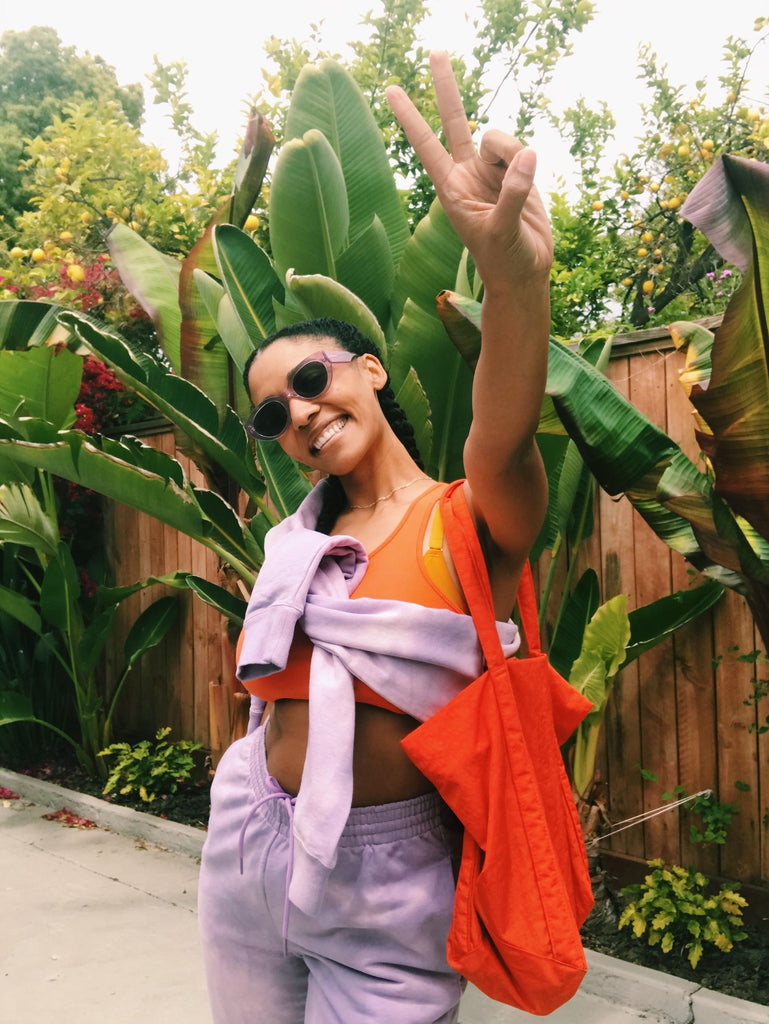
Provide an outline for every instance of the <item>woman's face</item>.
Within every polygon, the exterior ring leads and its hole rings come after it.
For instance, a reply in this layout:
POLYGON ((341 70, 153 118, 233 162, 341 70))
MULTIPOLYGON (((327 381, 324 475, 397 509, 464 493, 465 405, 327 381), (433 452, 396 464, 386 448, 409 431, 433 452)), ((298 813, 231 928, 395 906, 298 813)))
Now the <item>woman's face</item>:
MULTIPOLYGON (((386 383, 386 374, 378 360, 371 355, 362 355, 351 361, 331 364, 331 381, 328 390, 318 398, 309 400, 287 396, 291 420, 278 442, 286 453, 302 464, 339 476, 351 472, 369 450, 386 423, 375 393, 386 383)), ((336 341, 330 338, 298 336, 279 339, 268 346, 256 356, 249 373, 248 382, 252 403, 256 406, 266 398, 284 394, 291 371, 303 360, 319 351, 344 351, 336 341)))

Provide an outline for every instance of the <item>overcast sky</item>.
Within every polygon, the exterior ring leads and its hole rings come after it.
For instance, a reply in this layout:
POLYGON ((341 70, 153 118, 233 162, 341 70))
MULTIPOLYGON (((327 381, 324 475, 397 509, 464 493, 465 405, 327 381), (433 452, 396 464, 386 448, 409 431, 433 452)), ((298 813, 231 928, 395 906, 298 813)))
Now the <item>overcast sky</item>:
MULTIPOLYGON (((37 24, 55 27, 63 43, 102 57, 115 68, 120 83, 141 82, 149 101, 147 78, 155 53, 164 64, 183 59, 189 64, 188 99, 194 111, 194 122, 201 131, 218 131, 222 164, 232 152, 243 130, 245 101, 261 86, 261 68, 265 63, 263 41, 270 36, 307 39, 311 24, 322 20, 322 37, 328 47, 344 54, 347 41, 368 37, 359 24, 367 10, 381 11, 374 0, 337 0, 327 9, 304 0, 244 4, 241 0, 218 0, 206 5, 170 0, 133 0, 123 5, 106 4, 103 0, 38 0, 24 4, 14 0, 0 0, 0 30, 25 30, 37 24)), ((595 20, 575 39, 573 56, 564 61, 560 73, 548 92, 558 109, 571 104, 581 95, 589 101, 606 100, 618 121, 616 152, 628 147, 640 129, 638 105, 645 92, 636 78, 638 44, 649 42, 668 65, 672 81, 689 86, 705 75, 716 89, 723 43, 729 35, 755 40, 753 25, 756 17, 769 14, 769 0, 598 0, 595 20)), ((427 24, 420 40, 427 47, 463 53, 472 49, 473 35, 465 12, 474 17, 475 7, 451 0, 432 0, 432 7, 441 13, 427 24)), ((568 150, 553 137, 541 135, 535 141, 540 156, 539 184, 548 189, 555 175, 568 169, 568 150)), ((173 158, 174 149, 163 110, 148 104, 143 134, 173 158)), ((754 103, 766 102, 769 83, 769 44, 761 46, 752 65, 750 97, 754 103)), ((508 118, 515 115, 514 93, 502 94, 492 109, 492 123, 498 128, 510 128, 508 118)))

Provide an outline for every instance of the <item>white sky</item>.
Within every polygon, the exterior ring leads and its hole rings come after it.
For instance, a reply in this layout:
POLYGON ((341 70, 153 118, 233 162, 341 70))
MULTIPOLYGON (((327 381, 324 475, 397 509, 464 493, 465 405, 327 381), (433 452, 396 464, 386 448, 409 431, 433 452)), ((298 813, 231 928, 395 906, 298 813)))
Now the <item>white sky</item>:
MULTIPOLYGON (((172 160, 175 152, 163 109, 150 106, 147 79, 155 53, 164 64, 183 59, 188 63, 188 100, 194 111, 193 123, 202 131, 218 131, 222 164, 230 156, 243 130, 245 100, 262 85, 261 68, 266 64, 262 42, 268 37, 307 39, 311 24, 323 18, 322 32, 325 45, 344 54, 346 41, 366 37, 359 24, 366 10, 380 11, 375 0, 339 0, 326 11, 308 0, 280 0, 261 4, 232 0, 218 0, 206 5, 174 0, 133 0, 122 6, 98 0, 38 0, 24 5, 16 0, 0 0, 0 30, 25 30, 37 24, 55 27, 63 43, 102 57, 115 68, 121 84, 141 82, 148 100, 144 130, 145 138, 158 144, 172 160)), ((673 82, 688 85, 704 75, 716 89, 723 43, 731 35, 754 41, 753 25, 756 17, 769 14, 769 0, 598 0, 596 18, 574 41, 574 55, 565 60, 557 79, 548 91, 558 109, 571 104, 581 95, 589 101, 606 100, 617 119, 616 153, 630 146, 640 130, 638 106, 644 94, 643 85, 635 79, 638 44, 650 42, 668 68, 673 82)), ((470 52, 475 38, 466 16, 474 17, 476 7, 452 0, 427 0, 440 15, 430 20, 422 35, 423 46, 461 53, 470 52)), ((553 136, 541 134, 534 140, 539 153, 539 182, 547 190, 557 174, 568 173, 568 147, 553 136)), ((751 100, 766 103, 769 80, 769 43, 758 50, 751 67, 751 100)), ((509 91, 496 101, 491 114, 493 126, 508 129, 507 115, 515 115, 515 95, 509 91)))

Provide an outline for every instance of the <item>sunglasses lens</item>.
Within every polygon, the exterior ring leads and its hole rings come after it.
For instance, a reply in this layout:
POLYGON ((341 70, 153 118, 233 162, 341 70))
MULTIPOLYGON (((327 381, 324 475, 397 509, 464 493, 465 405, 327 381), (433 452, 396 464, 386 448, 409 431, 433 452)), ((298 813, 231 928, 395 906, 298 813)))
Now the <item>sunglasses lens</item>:
POLYGON ((312 399, 318 397, 327 389, 329 381, 328 369, 325 363, 319 360, 311 360, 298 367, 292 378, 291 385, 296 394, 304 399, 312 399))
POLYGON ((288 412, 283 403, 274 399, 268 399, 257 408, 250 418, 250 425, 255 436, 264 439, 271 439, 279 437, 285 430, 288 424, 288 412))

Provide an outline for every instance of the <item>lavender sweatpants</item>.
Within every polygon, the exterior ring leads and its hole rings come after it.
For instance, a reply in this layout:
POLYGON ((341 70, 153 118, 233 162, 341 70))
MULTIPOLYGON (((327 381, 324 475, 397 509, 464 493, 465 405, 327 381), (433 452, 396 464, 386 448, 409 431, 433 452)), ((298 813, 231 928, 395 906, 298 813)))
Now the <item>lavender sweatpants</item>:
POLYGON ((330 877, 321 911, 314 918, 285 903, 289 864, 289 800, 266 770, 263 726, 229 747, 218 766, 212 790, 212 811, 202 859, 199 889, 199 918, 214 1024, 455 1024, 464 982, 446 963, 446 941, 452 913, 455 871, 459 854, 459 836, 444 826, 445 810, 436 794, 374 807, 353 808, 341 840, 337 863, 330 877), (278 793, 284 798, 270 799, 254 810, 257 800, 278 793))

